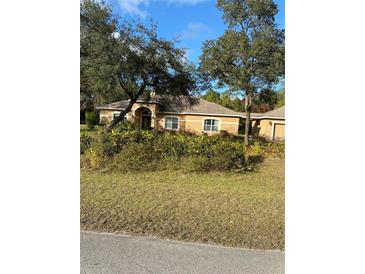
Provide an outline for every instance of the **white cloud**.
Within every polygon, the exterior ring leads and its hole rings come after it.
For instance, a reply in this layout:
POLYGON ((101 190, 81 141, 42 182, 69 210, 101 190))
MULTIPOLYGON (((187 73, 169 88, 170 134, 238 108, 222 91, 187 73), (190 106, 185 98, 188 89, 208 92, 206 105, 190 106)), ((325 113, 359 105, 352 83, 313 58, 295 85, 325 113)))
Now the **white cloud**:
POLYGON ((123 11, 130 14, 139 16, 143 18, 146 17, 147 13, 146 11, 142 10, 140 6, 143 5, 147 6, 150 2, 150 0, 118 0, 118 2, 123 11))
POLYGON ((206 25, 202 23, 198 22, 190 22, 187 27, 181 34, 181 38, 186 39, 193 39, 200 36, 205 33, 210 32, 210 28, 206 25))
POLYGON ((144 6, 148 6, 151 2, 155 2, 159 1, 168 3, 169 4, 191 5, 193 5, 206 1, 211 1, 209 0, 118 0, 118 2, 123 11, 130 14, 139 16, 143 18, 146 17, 147 13, 142 7, 144 4, 144 6))

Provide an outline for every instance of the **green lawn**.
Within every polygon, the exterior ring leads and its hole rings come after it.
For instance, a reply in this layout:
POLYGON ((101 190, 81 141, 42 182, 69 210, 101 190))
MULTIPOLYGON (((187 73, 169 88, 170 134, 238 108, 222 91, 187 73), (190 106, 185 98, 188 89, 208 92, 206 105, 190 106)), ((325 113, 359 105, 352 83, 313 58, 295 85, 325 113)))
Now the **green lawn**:
POLYGON ((230 173, 184 173, 180 171, 160 171, 124 174, 81 171, 81 229, 86 230, 116 232, 144 235, 153 235, 163 238, 210 243, 252 248, 273 249, 284 249, 284 159, 266 159, 260 166, 259 171, 244 174, 230 173))

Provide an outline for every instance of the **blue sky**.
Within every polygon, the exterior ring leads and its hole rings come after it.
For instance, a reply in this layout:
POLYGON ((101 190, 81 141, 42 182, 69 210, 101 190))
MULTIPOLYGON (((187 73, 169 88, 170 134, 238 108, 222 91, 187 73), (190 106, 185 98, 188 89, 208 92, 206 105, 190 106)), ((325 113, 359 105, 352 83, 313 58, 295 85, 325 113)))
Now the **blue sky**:
MULTIPOLYGON (((222 13, 216 7, 216 0, 104 0, 108 3, 112 5, 114 14, 126 19, 139 19, 148 22, 151 18, 158 24, 158 32, 160 36, 171 39, 178 36, 180 41, 179 46, 187 49, 187 57, 192 61, 198 63, 203 42, 208 39, 214 39, 223 34, 225 27, 222 18, 222 13)), ((273 0, 278 4, 279 12, 276 18, 279 27, 285 28, 285 21, 284 0, 273 0)))

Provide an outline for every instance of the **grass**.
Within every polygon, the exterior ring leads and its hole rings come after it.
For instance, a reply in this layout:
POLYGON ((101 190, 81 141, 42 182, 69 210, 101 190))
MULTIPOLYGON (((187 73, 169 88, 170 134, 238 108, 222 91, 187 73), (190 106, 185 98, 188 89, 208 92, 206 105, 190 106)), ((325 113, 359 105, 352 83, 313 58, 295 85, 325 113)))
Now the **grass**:
POLYGON ((265 249, 284 249, 284 159, 266 159, 260 166, 258 171, 244 174, 232 173, 184 173, 180 171, 163 171, 132 173, 109 173, 85 171, 81 170, 81 229, 93 231, 105 231, 119 233, 127 233, 141 235, 153 235, 163 238, 219 244, 241 247, 265 249))
POLYGON ((96 126, 92 129, 88 128, 89 127, 85 124, 80 124, 80 134, 82 133, 86 133, 90 135, 91 136, 95 136, 100 130, 101 132, 101 128, 100 126, 96 126))

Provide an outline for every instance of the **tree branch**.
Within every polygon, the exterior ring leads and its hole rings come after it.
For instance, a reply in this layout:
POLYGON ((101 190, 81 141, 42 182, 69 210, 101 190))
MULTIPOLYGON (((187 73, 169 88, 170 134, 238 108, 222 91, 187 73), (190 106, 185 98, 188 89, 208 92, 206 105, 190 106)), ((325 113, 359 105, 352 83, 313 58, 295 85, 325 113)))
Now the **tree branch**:
POLYGON ((134 97, 132 96, 127 107, 121 112, 119 116, 118 116, 110 123, 106 129, 106 132, 110 132, 116 124, 123 120, 125 116, 132 108, 132 107, 134 104, 136 102, 143 92, 145 90, 146 86, 144 83, 139 89, 137 93, 134 97))
POLYGON ((138 99, 141 95, 145 89, 147 85, 145 82, 139 89, 137 93, 133 99, 135 100, 139 100, 138 99))
POLYGON ((119 84, 120 84, 122 88, 129 97, 131 98, 133 97, 133 93, 128 90, 123 82, 120 78, 118 78, 119 82, 119 84))

